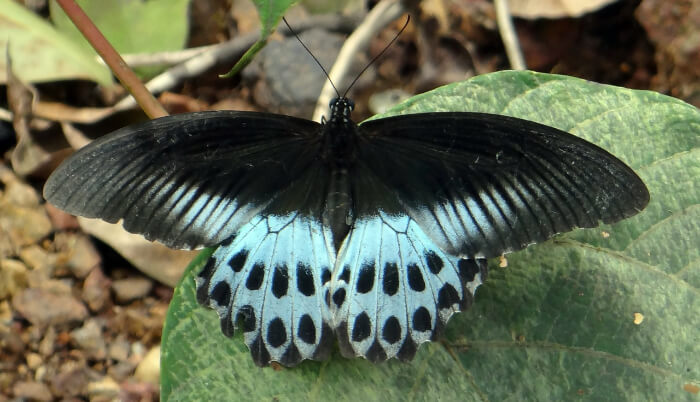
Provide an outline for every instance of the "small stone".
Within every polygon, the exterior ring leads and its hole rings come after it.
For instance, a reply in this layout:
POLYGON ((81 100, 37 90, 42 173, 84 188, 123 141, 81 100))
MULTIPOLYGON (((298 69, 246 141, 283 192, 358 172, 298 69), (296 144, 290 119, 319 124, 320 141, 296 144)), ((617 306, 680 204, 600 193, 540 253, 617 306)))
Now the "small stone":
POLYGON ((56 255, 48 252, 36 244, 35 244, 22 248, 19 254, 21 260, 30 268, 34 271, 40 271, 48 277, 51 276, 53 268, 56 262, 56 255))
POLYGON ((144 358, 138 365, 133 376, 140 381, 146 382, 157 386, 160 381, 160 347, 156 346, 149 351, 144 358))
POLYGON ((112 288, 114 292, 116 300, 121 303, 124 303, 144 297, 151 291, 153 284, 152 280, 141 277, 134 277, 125 279, 115 280, 112 284, 112 288))
POLYGON ((136 364, 132 363, 128 361, 124 361, 116 364, 108 369, 107 374, 109 375, 117 381, 121 382, 129 378, 134 371, 136 364))
POLYGON ((123 335, 118 335, 117 338, 112 341, 109 346, 108 353, 108 358, 118 361, 127 361, 129 356, 130 344, 123 335))
POLYGON ((64 397, 78 396, 84 394, 90 380, 89 375, 90 374, 86 368, 76 368, 74 369, 60 372, 51 379, 51 389, 56 396, 66 398, 64 397))
POLYGON ((45 357, 49 357, 49 356, 53 355, 56 342, 57 335, 55 329, 52 327, 48 327, 45 333, 43 338, 39 344, 38 350, 41 355, 45 357))
POLYGON ((90 319, 81 327, 71 332, 72 339, 76 345, 82 349, 86 357, 92 359, 101 360, 106 357, 106 346, 101 327, 95 319, 90 319))
POLYGON ((12 305, 17 312, 33 324, 42 327, 80 321, 84 320, 88 315, 87 309, 81 302, 70 295, 57 295, 40 288, 29 288, 15 295, 12 300, 12 305))
POLYGON ((28 286, 28 270, 25 264, 20 261, 11 259, 2 259, 0 262, 0 299, 11 298, 14 294, 28 286))
POLYGON ((56 246, 66 257, 65 265, 74 276, 81 279, 86 277, 94 268, 101 264, 101 258, 94 245, 87 236, 71 233, 62 233, 56 236, 55 242, 56 246))
POLYGON ((42 401, 51 401, 53 397, 50 390, 45 384, 38 382, 31 381, 29 382, 18 382, 14 385, 13 390, 15 398, 42 401))
POLYGON ((2 300, 4 301, 0 301, 0 333, 5 328, 9 327, 12 323, 13 319, 13 312, 11 306, 7 300, 2 300))
POLYGON ((35 353, 29 353, 26 355, 26 359, 27 365, 30 369, 34 370, 40 366, 43 362, 42 358, 39 354, 35 353))
POLYGON ((119 394, 120 388, 119 384, 113 379, 109 377, 105 377, 99 380, 91 382, 87 385, 87 392, 91 400, 98 398, 102 399, 103 398, 109 400, 116 398, 119 394))
POLYGON ((3 195, 0 199, 0 226, 4 235, 0 237, 8 243, 3 242, 2 249, 8 249, 8 245, 12 248, 34 244, 51 233, 52 227, 47 215, 43 207, 34 203, 36 195, 27 197, 24 185, 9 185, 7 184, 3 195))
POLYGON ((85 279, 82 291, 82 299, 87 304, 91 311, 96 312, 102 310, 110 299, 110 294, 109 290, 111 286, 111 282, 104 274, 101 268, 97 267, 92 269, 85 279))

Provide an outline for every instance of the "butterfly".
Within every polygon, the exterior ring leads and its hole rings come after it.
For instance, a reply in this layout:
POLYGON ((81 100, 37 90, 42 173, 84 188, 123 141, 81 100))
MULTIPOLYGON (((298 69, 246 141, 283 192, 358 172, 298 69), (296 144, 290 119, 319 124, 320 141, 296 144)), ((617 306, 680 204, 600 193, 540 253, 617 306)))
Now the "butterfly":
POLYGON ((601 148, 558 129, 525 120, 495 114, 452 112, 412 114, 370 120, 358 125, 351 120, 353 102, 341 96, 331 103, 329 119, 321 123, 283 115, 235 111, 213 111, 174 115, 123 128, 101 138, 76 152, 51 175, 44 188, 45 199, 69 213, 123 223, 125 229, 175 248, 218 247, 196 278, 198 302, 216 310, 225 336, 240 330, 256 364, 262 367, 274 361, 290 367, 306 359, 327 359, 336 341, 344 357, 363 357, 375 363, 394 358, 410 362, 421 343, 435 339, 453 314, 471 305, 477 287, 487 278, 487 260, 576 228, 620 221, 641 211, 650 200, 646 186, 628 166, 601 148))

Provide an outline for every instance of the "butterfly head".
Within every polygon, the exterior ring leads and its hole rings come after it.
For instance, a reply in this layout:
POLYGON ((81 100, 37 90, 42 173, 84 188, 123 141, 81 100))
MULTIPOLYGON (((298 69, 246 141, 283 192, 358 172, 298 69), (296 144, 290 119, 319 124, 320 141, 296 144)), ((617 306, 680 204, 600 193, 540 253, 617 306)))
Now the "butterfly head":
POLYGON ((332 100, 329 105, 330 109, 330 121, 338 123, 347 123, 351 121, 350 116, 355 106, 353 101, 345 97, 339 97, 332 100))

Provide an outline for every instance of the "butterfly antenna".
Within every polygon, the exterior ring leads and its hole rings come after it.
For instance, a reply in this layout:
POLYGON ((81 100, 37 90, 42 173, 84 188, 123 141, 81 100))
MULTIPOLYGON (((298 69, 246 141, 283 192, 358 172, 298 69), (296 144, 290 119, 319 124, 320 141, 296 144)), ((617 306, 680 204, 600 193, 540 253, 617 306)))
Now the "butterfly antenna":
POLYGON ((385 46, 383 50, 370 61, 355 78, 347 88, 344 93, 342 97, 344 98, 350 90, 366 70, 386 52, 404 31, 408 25, 410 21, 410 15, 407 15, 406 20, 403 26, 390 42, 385 46))
POLYGON ((335 91, 338 97, 340 97, 339 91, 337 89, 326 70, 320 62, 313 54, 310 50, 304 43, 296 32, 290 25, 287 21, 285 17, 282 17, 282 19, 290 31, 313 59, 321 69, 327 78, 331 85, 335 91))

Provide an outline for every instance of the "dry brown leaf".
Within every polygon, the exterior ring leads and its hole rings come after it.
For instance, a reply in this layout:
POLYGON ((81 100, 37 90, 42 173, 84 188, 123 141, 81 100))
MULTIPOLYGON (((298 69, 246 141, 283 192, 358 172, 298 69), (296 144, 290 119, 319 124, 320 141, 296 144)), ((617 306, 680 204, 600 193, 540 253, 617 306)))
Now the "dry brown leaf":
POLYGON ((193 251, 173 250, 159 243, 151 242, 141 236, 127 232, 120 224, 111 224, 98 219, 91 219, 78 217, 81 226, 85 232, 94 236, 110 246, 138 269, 150 277, 162 283, 172 287, 176 285, 183 273, 185 268, 199 251, 193 251))
POLYGON ((527 19, 546 18, 554 18, 577 17, 596 10, 614 2, 618 0, 509 0, 510 11, 513 16, 527 19))

